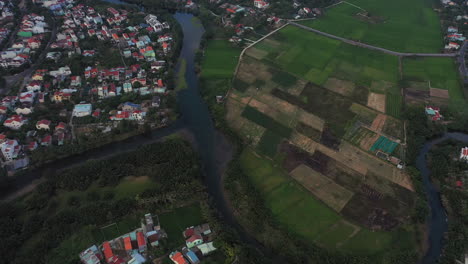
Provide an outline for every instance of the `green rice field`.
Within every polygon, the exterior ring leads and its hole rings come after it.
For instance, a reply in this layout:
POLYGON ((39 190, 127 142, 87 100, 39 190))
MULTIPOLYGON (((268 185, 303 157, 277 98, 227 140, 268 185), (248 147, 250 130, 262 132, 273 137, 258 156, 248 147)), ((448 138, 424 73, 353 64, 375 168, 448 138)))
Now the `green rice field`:
POLYGON ((432 88, 436 88, 450 91, 449 92, 450 99, 464 99, 462 87, 460 83, 460 79, 454 60, 451 58, 405 58, 403 61, 403 76, 406 81, 425 82, 432 88))
POLYGON ((312 242, 317 241, 319 244, 331 249, 336 247, 338 243, 346 241, 347 244, 352 245, 357 248, 356 252, 361 252, 376 253, 389 247, 389 244, 392 238, 392 232, 372 232, 365 229, 361 229, 356 237, 352 236, 353 230, 352 225, 343 223, 343 218, 333 210, 322 203, 292 179, 277 165, 273 161, 265 159, 259 156, 251 149, 246 149, 242 154, 240 160, 243 169, 265 200, 267 206, 278 221, 285 226, 292 232, 306 240, 312 242), (368 249, 371 244, 373 249, 368 249))
POLYGON ((422 0, 415 0, 411 1, 403 0, 384 1, 382 0, 348 0, 349 4, 345 2, 326 10, 325 15, 313 21, 303 21, 302 24, 328 33, 362 42, 396 51, 407 52, 437 53, 441 51, 443 45, 441 27, 438 15, 432 8, 432 1, 422 0))
POLYGON ((347 44, 315 34, 309 32, 294 26, 287 26, 271 37, 277 43, 274 45, 263 42, 263 46, 271 45, 267 54, 264 59, 273 63, 283 70, 293 74, 316 84, 322 85, 331 77, 353 81, 357 84, 370 87, 373 81, 382 80, 393 83, 398 82, 398 61, 397 57, 386 54, 357 47, 347 44))

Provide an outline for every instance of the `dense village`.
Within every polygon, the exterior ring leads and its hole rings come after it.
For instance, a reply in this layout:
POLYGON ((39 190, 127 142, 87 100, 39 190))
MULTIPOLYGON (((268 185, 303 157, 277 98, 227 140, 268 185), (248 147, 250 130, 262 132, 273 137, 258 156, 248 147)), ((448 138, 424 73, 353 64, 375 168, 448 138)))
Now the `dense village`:
MULTIPOLYGON (((24 78, 11 87, 7 96, 1 98, 0 113, 0 120, 3 124, 0 135, 2 162, 10 175, 19 169, 27 167, 31 160, 29 155, 39 148, 58 147, 69 144, 76 144, 77 139, 91 135, 111 135, 116 130, 120 133, 130 132, 144 126, 155 128, 167 125, 173 118, 173 110, 168 105, 167 73, 172 57, 173 36, 170 24, 151 14, 138 14, 138 19, 129 19, 128 11, 109 7, 99 12, 92 7, 78 4, 74 0, 46 1, 35 0, 33 4, 45 10, 43 15, 33 13, 25 14, 21 20, 16 33, 9 38, 12 44, 0 52, 0 67, 12 72, 18 69, 24 78), (110 52, 114 59, 109 58, 106 52, 110 52)), ((2 1, 2 21, 11 17, 10 7, 13 3, 2 1)), ((0 30, 6 38, 13 29, 3 26, 0 30)))
POLYGON ((209 224, 188 227, 181 234, 185 240, 185 245, 181 248, 161 256, 156 256, 151 252, 159 247, 162 240, 169 239, 167 234, 161 227, 158 216, 154 216, 148 213, 144 217, 141 221, 141 227, 120 236, 109 241, 105 241, 99 246, 93 245, 79 254, 82 264, 98 264, 102 263, 115 264, 140 264, 152 262, 157 263, 161 263, 165 258, 169 258, 174 264, 196 264, 203 263, 203 258, 209 255, 216 249, 212 242, 216 235, 211 231, 209 224))

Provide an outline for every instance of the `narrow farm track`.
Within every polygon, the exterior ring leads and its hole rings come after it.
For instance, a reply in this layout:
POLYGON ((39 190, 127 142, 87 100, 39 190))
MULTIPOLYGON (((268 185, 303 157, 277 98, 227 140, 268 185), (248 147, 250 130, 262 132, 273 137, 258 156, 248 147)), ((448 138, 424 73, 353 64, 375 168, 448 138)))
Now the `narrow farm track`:
POLYGON ((378 51, 392 55, 406 57, 454 57, 458 56, 458 53, 405 53, 393 51, 379 47, 374 46, 356 41, 344 38, 338 36, 323 32, 313 28, 291 21, 287 24, 290 24, 299 27, 308 31, 316 33, 324 36, 330 38, 341 41, 348 44, 365 48, 378 51))

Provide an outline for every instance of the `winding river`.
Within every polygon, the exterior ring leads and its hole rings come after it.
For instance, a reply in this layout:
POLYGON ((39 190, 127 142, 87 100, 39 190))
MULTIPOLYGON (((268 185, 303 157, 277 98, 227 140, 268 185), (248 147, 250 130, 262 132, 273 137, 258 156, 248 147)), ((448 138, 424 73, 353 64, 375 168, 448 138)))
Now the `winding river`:
MULTIPOLYGON (((191 14, 177 13, 174 16, 181 26, 184 34, 183 47, 180 55, 179 62, 185 59, 186 65, 185 78, 188 87, 178 93, 178 103, 180 108, 181 118, 169 127, 155 131, 150 135, 139 135, 123 141, 111 144, 89 151, 84 154, 65 158, 51 163, 42 168, 32 171, 21 177, 16 178, 15 185, 10 192, 0 194, 0 198, 8 200, 20 194, 28 192, 34 188, 34 181, 40 178, 43 173, 67 168, 84 163, 90 159, 102 159, 116 154, 135 150, 140 146, 153 143, 168 135, 184 130, 189 131, 193 138, 194 145, 200 155, 205 175, 205 181, 208 191, 218 210, 227 224, 235 228, 243 241, 252 245, 265 253, 265 249, 238 224, 223 192, 222 179, 223 172, 232 155, 232 147, 225 137, 215 129, 209 110, 198 90, 198 80, 195 70, 195 53, 199 46, 204 30, 202 25, 191 14)), ((448 133, 442 137, 428 142, 422 148, 417 160, 417 167, 421 172, 431 211, 431 216, 429 220, 429 250, 422 260, 421 264, 431 264, 436 262, 442 251, 444 234, 447 230, 446 212, 442 206, 439 194, 428 178, 431 171, 427 168, 426 155, 433 146, 448 138, 452 138, 468 142, 468 135, 457 133, 448 133)), ((118 0, 104 0, 112 3, 121 4, 126 4, 118 0)))

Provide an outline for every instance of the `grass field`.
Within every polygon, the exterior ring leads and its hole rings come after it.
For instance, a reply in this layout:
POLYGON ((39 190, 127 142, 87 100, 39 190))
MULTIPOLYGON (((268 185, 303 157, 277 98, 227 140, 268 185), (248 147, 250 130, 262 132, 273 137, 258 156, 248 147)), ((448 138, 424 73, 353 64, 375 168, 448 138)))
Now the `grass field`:
POLYGON ((450 58, 405 58, 403 61, 403 75, 404 79, 411 82, 412 81, 420 83, 423 82, 430 83, 430 87, 441 89, 448 90, 450 98, 454 100, 460 99, 464 99, 464 96, 457 69, 454 60, 450 58))
POLYGON ((365 239, 360 236, 356 241, 354 237, 348 238, 353 231, 343 225, 341 216, 308 193, 305 189, 288 176, 281 168, 272 161, 263 158, 259 156, 251 149, 246 149, 242 154, 240 160, 243 169, 264 198, 267 206, 272 212, 276 219, 294 233, 308 241, 312 242, 318 239, 320 244, 326 244, 326 248, 333 248, 340 242, 347 241, 359 248, 358 252, 366 251, 370 244, 374 244, 369 252, 374 253, 383 250, 390 245, 379 241, 386 241, 392 237, 392 232, 370 232, 375 236, 369 236, 365 242, 361 244, 355 243, 365 239), (329 233, 334 234, 329 237, 329 233))
POLYGON ((201 77, 204 78, 223 79, 228 78, 232 78, 238 59, 240 53, 239 48, 234 47, 226 40, 210 40, 207 44, 205 56, 203 60, 201 65, 202 69, 201 77))
POLYGON ((356 5, 365 10, 365 11, 349 4, 343 3, 331 8, 327 10, 324 16, 312 21, 304 21, 300 23, 328 33, 355 40, 396 51, 405 52, 417 52, 438 53, 442 48, 442 36, 441 27, 438 15, 432 9, 432 1, 422 0, 416 0, 412 1, 402 0, 387 1, 379 0, 348 0, 349 3, 356 5), (357 14, 364 13, 369 12, 369 16, 363 16, 357 14))
POLYGON ((259 142, 258 145, 259 152, 271 158, 273 158, 276 154, 279 143, 281 143, 282 139, 282 137, 274 133, 269 130, 266 130, 259 142))

